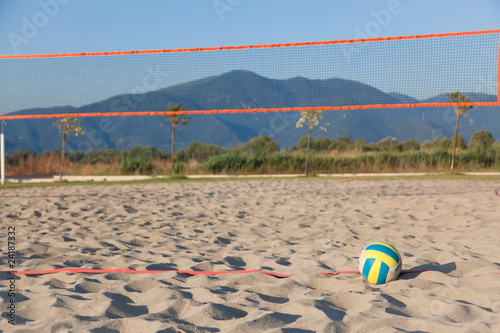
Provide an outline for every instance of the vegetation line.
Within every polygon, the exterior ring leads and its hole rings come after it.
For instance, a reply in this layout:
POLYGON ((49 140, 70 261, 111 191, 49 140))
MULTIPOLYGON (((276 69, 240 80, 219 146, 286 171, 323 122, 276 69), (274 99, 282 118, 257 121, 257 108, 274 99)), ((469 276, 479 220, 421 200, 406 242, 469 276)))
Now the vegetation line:
POLYGON ((99 186, 105 186, 147 184, 160 184, 189 183, 223 182, 246 181, 345 181, 376 181, 409 180, 421 181, 428 180, 476 181, 500 181, 500 176, 497 172, 491 175, 485 174, 476 175, 465 173, 456 173, 444 172, 446 173, 415 175, 364 175, 360 174, 355 177, 351 176, 322 177, 312 176, 289 177, 259 176, 259 175, 247 177, 231 177, 217 178, 209 177, 191 178, 179 176, 162 178, 154 178, 142 180, 101 181, 71 181, 55 182, 33 183, 8 183, 0 187, 0 197, 5 196, 9 196, 11 194, 1 191, 20 188, 45 187, 89 186, 101 185, 99 186))
MULTIPOLYGON (((308 137, 301 138, 297 145, 291 149, 280 150, 278 144, 268 136, 263 135, 252 139, 244 145, 226 149, 215 145, 192 142, 186 150, 180 149, 175 154, 175 164, 169 154, 152 147, 146 148, 136 147, 128 151, 119 151, 112 149, 101 151, 92 151, 85 153, 76 151, 65 153, 65 175, 171 175, 172 171, 177 175, 248 175, 281 174, 304 174, 308 137)), ((440 138, 420 144, 415 140, 400 142, 390 136, 377 143, 368 144, 361 140, 354 141, 345 137, 336 139, 323 138, 309 141, 310 153, 308 164, 310 174, 391 173, 423 172, 428 173, 448 171, 451 163, 454 139, 440 138)), ((459 134, 457 138, 456 153, 454 165, 454 172, 487 171, 500 171, 500 145, 486 130, 474 133, 468 144, 459 134)), ((7 167, 7 176, 59 174, 61 152, 57 151, 36 154, 29 151, 6 155, 7 167)))

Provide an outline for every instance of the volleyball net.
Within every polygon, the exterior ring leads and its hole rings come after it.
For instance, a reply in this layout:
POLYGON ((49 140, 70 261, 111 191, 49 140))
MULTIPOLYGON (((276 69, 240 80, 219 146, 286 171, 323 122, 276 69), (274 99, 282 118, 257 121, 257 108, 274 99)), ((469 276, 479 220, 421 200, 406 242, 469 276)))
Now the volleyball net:
POLYGON ((184 49, 114 52, 34 55, 0 55, 0 119, 54 118, 71 116, 82 117, 110 116, 165 115, 169 103, 182 104, 186 110, 181 113, 194 114, 320 110, 451 106, 456 105, 445 98, 445 93, 459 91, 472 99, 471 106, 500 106, 500 30, 338 41, 184 49))

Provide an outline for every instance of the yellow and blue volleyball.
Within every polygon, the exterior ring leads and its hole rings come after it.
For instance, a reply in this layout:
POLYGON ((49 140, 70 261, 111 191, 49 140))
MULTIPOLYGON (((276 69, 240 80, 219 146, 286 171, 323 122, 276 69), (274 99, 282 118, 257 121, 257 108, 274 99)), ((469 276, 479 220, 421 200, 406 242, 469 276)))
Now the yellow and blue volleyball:
POLYGON ((370 283, 375 285, 382 284, 395 280, 400 275, 402 264, 402 259, 397 249, 388 243, 380 242, 378 243, 374 243, 369 245, 361 252, 359 260, 359 269, 364 279, 370 283))

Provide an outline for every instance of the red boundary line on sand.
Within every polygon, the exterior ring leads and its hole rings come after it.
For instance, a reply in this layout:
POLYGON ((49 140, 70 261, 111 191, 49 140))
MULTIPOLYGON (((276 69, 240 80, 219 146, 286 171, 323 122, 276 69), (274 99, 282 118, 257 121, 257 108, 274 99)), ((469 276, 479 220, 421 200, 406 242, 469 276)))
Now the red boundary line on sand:
POLYGON ((484 102, 462 103, 447 103, 430 103, 408 104, 387 104, 365 105, 337 106, 300 107, 276 108, 231 109, 211 110, 188 110, 179 112, 157 111, 112 112, 94 113, 76 113, 54 114, 19 115, 0 116, 0 120, 29 119, 66 118, 64 117, 104 117, 127 116, 158 116, 178 114, 181 115, 190 114, 190 115, 199 114, 241 113, 268 112, 313 111, 311 110, 348 110, 371 109, 398 108, 438 107, 461 106, 500 106, 500 102, 484 102))
MULTIPOLYGON (((91 274, 114 273, 141 274, 147 274, 170 273, 172 272, 180 274, 193 275, 212 275, 235 274, 239 274, 260 273, 280 278, 291 277, 295 275, 291 274, 282 274, 257 270, 246 270, 224 271, 195 271, 173 270, 144 270, 122 269, 85 269, 69 267, 70 268, 64 268, 36 271, 10 271, 0 270, 0 272, 5 273, 24 275, 35 275, 52 274, 62 272, 85 273, 91 274)), ((361 271, 332 271, 330 272, 321 272, 320 274, 336 275, 339 274, 361 274, 361 271)), ((433 270, 402 270, 400 274, 414 274, 432 271, 433 270)), ((500 272, 491 272, 487 273, 481 273, 471 277, 477 277, 489 274, 500 274, 500 272)))
MULTIPOLYGON (((173 272, 181 274, 194 275, 210 275, 237 274, 260 273, 280 278, 291 277, 291 274, 281 274, 257 270, 247 270, 225 271, 194 271, 172 270, 143 270, 121 269, 85 269, 69 267, 70 268, 64 268, 36 271, 6 271, 0 270, 0 272, 15 274, 30 275, 35 275, 50 274, 62 272, 87 273, 93 274, 108 273, 117 273, 140 274, 145 274, 168 273, 173 272)), ((319 274, 329 274, 333 275, 338 274, 360 274, 360 271, 334 271, 330 272, 322 272, 319 274)), ((411 273, 420 273, 430 271, 428 270, 410 270, 404 271, 403 269, 402 274, 411 273)))
POLYGON ((48 195, 28 196, 16 196, 4 195, 0 195, 1 198, 44 198, 59 197, 63 198, 68 197, 73 197, 92 196, 96 196, 99 194, 97 193, 91 193, 87 194, 77 194, 63 195, 65 194, 59 195, 48 195))
POLYGON ((500 29, 492 30, 446 33, 391 37, 386 37, 362 39, 356 39, 329 41, 308 42, 290 43, 252 45, 232 46, 197 48, 174 49, 152 50, 121 51, 111 52, 72 53, 58 54, 15 55, 0 55, 0 59, 42 58, 65 57, 96 56, 122 55, 143 54, 172 53, 189 52, 212 51, 230 50, 253 49, 265 48, 288 47, 324 45, 369 42, 403 40, 433 38, 463 36, 483 34, 489 34, 500 33, 500 29))
POLYGON ((477 277, 482 276, 488 274, 500 274, 500 272, 490 272, 488 273, 482 273, 472 276, 473 277, 477 277))

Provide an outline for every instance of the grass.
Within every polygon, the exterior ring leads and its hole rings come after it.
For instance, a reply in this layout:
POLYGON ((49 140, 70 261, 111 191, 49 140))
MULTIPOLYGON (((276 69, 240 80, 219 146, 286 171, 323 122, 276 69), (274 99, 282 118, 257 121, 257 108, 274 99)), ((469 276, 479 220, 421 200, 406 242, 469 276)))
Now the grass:
POLYGON ((182 182, 193 181, 193 179, 189 179, 184 176, 176 176, 168 178, 154 178, 142 180, 136 180, 108 181, 75 181, 71 182, 67 181, 60 182, 28 183, 7 183, 0 187, 0 189, 9 189, 37 187, 61 187, 81 185, 87 185, 91 186, 96 185, 109 185, 132 184, 137 184, 160 183, 178 183, 182 182))
MULTIPOLYGON (((429 149, 406 151, 385 151, 369 152, 351 151, 338 152, 334 157, 324 151, 311 152, 309 164, 311 174, 333 174, 356 173, 358 177, 334 177, 335 180, 353 179, 358 180, 425 179, 442 179, 499 180, 498 176, 476 176, 459 174, 468 171, 500 171, 500 146, 486 149, 463 149, 458 152, 456 158, 456 173, 449 173, 451 155, 447 149, 429 149), (406 172, 440 173, 440 175, 412 176, 363 176, 362 173, 403 173, 406 172)), ((175 170, 181 175, 161 179, 137 180, 113 182, 113 184, 129 184, 216 181, 241 181, 241 178, 231 176, 244 175, 252 177, 243 180, 256 179, 264 180, 283 179, 264 176, 275 174, 285 175, 304 173, 305 154, 301 151, 266 153, 243 153, 234 151, 225 154, 215 155, 204 161, 191 160, 176 163, 175 170), (183 175, 206 175, 206 174, 227 176, 221 179, 189 179, 183 175)), ((8 175, 58 174, 59 155, 55 152, 36 154, 19 153, 17 159, 13 158, 7 168, 8 175)), ((106 159, 90 158, 67 160, 65 175, 86 175, 103 176, 120 175, 124 159, 116 154, 106 159)), ((170 160, 161 157, 139 157, 128 154, 137 164, 121 173, 133 175, 145 174, 154 175, 170 175, 172 166, 170 160)), ((46 183, 35 184, 9 183, 0 188, 14 188, 38 186, 99 185, 110 185, 109 181, 46 183)), ((313 176, 305 179, 315 179, 313 176)))
POLYGON ((238 181, 275 181, 279 180, 294 181, 298 180, 319 181, 379 181, 402 180, 444 180, 477 181, 500 181, 500 175, 472 175, 456 172, 454 173, 446 172, 441 174, 409 175, 385 176, 381 175, 371 176, 367 176, 359 175, 355 177, 349 176, 331 178, 329 177, 310 176, 288 177, 268 177, 256 175, 249 177, 240 177, 208 178, 188 178, 184 176, 178 176, 163 178, 153 178, 144 180, 106 181, 85 181, 67 182, 69 181, 46 183, 10 183, 0 186, 0 194, 3 190, 25 188, 52 187, 61 187, 82 185, 86 186, 105 185, 109 186, 113 185, 136 184, 148 184, 163 183, 167 184, 174 183, 194 183, 238 181))

